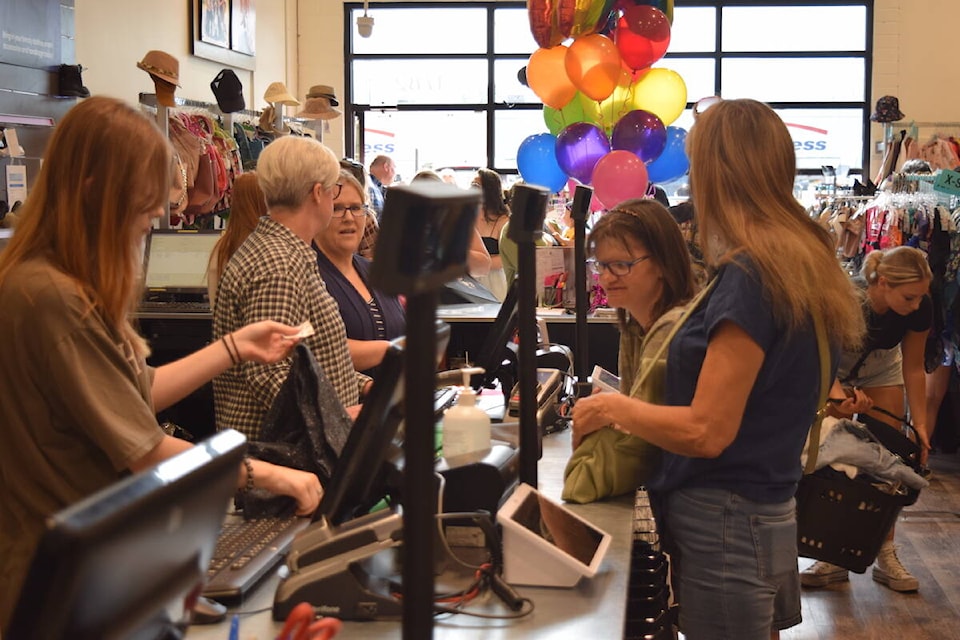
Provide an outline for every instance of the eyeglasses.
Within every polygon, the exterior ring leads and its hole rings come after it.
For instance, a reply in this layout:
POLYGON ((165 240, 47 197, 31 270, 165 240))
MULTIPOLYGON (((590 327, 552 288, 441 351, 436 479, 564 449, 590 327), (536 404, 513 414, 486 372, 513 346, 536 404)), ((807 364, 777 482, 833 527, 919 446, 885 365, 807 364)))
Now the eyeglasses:
POLYGON ((342 183, 337 183, 331 187, 330 186, 330 191, 334 200, 339 197, 342 191, 343 185, 342 183))
POLYGON ((346 206, 335 204, 333 208, 333 218, 342 218, 348 212, 354 217, 361 217, 367 214, 371 209, 368 205, 358 205, 346 206))
POLYGON ((637 258, 632 261, 617 261, 603 262, 595 260, 589 260, 587 264, 590 269, 594 274, 599 275, 608 270, 611 274, 620 277, 625 276, 629 274, 635 265, 652 257, 648 255, 637 258))

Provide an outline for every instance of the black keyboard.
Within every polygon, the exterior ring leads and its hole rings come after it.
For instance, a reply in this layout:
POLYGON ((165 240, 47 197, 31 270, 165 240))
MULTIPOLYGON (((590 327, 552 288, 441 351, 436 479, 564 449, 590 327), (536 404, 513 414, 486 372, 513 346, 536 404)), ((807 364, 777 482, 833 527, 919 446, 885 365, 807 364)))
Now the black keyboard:
POLYGON ((241 600, 261 579, 281 562, 296 534, 311 523, 310 519, 290 516, 244 520, 229 518, 222 527, 207 574, 207 583, 202 594, 206 597, 222 601, 241 600))
POLYGON ((141 301, 139 305, 139 310, 146 312, 181 313, 211 313, 211 308, 208 302, 168 301, 151 300, 149 301, 141 301))

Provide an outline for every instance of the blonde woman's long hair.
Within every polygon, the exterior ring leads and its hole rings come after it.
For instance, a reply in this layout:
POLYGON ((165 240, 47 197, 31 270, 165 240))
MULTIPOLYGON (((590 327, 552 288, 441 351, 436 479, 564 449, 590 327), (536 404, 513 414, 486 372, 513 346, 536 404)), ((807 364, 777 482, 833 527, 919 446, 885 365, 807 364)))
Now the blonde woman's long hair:
POLYGON ((779 116, 764 103, 748 99, 721 101, 699 116, 687 139, 687 152, 690 159, 690 181, 700 238, 708 264, 719 267, 744 253, 752 259, 764 287, 770 296, 775 319, 789 331, 808 325, 811 311, 819 314, 833 339, 846 348, 859 348, 865 328, 858 291, 839 264, 833 243, 828 233, 811 219, 793 195, 796 162, 792 138, 779 116))
POLYGON ((166 204, 173 182, 170 145, 152 121, 122 101, 106 97, 92 97, 81 102, 70 110, 55 129, 35 184, 21 210, 22 214, 14 236, 0 257, 0 283, 16 265, 41 256, 73 279, 89 302, 91 311, 97 311, 114 330, 131 342, 139 354, 146 354, 148 348, 130 324, 130 316, 142 293, 142 246, 134 241, 132 228, 137 216, 166 204))
POLYGON ((211 253, 208 265, 208 270, 215 267, 217 271, 215 275, 219 278, 234 253, 258 225, 259 219, 267 214, 267 207, 264 194, 259 185, 256 172, 250 171, 238 176, 233 182, 230 212, 224 232, 211 253))

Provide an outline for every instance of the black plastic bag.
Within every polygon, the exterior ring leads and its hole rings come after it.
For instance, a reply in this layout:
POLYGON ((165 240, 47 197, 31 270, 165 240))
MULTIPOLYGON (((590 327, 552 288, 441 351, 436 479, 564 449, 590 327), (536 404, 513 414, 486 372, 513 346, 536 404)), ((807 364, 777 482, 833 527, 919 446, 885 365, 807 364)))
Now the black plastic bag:
MULTIPOLYGON (((324 487, 328 484, 353 424, 328 378, 308 347, 301 343, 295 347, 290 370, 262 424, 259 440, 249 442, 248 452, 251 457, 283 466, 295 468, 315 473, 324 487)), ((243 510, 246 519, 288 512, 292 512, 292 498, 274 495, 256 490, 240 497, 238 504, 243 510)))

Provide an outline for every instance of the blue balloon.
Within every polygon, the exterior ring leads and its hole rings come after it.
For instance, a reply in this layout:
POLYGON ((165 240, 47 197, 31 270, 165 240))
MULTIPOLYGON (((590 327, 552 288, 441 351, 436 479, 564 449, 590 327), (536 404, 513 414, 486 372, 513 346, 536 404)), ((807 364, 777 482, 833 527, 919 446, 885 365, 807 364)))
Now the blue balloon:
POLYGON ((555 194, 566 185, 567 176, 559 166, 556 155, 556 137, 548 133, 530 135, 520 144, 517 154, 518 170, 524 182, 545 187, 555 194))
POLYGON ((689 161, 685 152, 685 142, 687 131, 678 127, 668 126, 666 130, 667 139, 665 148, 658 158, 647 165, 649 180, 654 183, 663 183, 672 181, 686 174, 689 169, 689 161))

